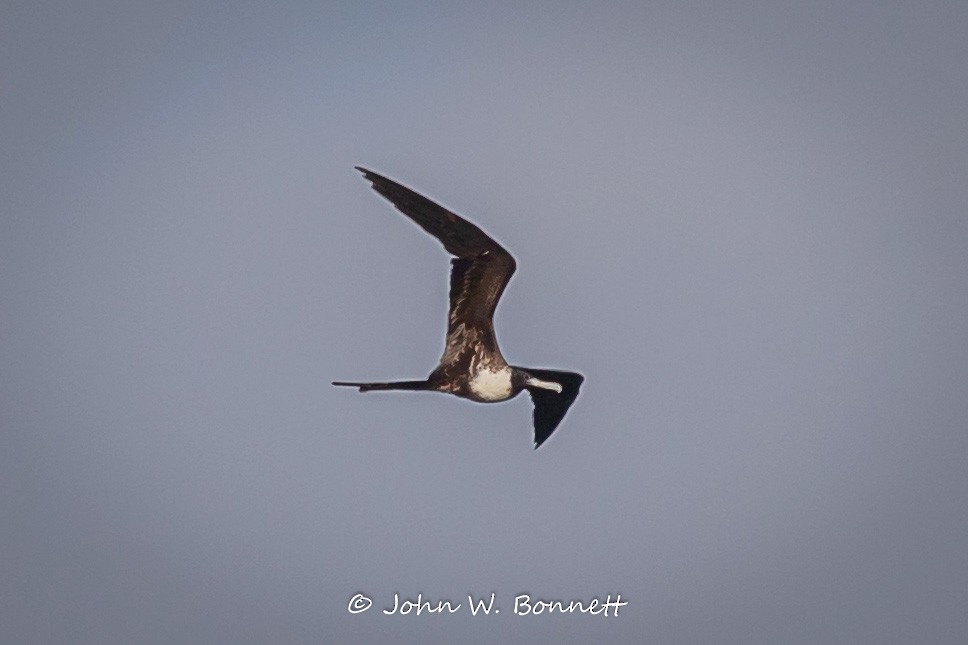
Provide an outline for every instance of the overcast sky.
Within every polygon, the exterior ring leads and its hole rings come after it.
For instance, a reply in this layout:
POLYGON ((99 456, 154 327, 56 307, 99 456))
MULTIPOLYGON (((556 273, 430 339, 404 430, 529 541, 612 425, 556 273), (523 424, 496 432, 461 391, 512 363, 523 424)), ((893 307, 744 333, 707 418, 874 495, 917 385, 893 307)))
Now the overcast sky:
POLYGON ((575 642, 729 643, 964 643, 968 637, 968 156, 968 6, 961 2, 504 3, 150 2, 4 2, 0 29, 0 641, 25 643, 575 642), (518 267, 495 317, 503 353, 515 364, 581 371, 584 391, 555 435, 537 453, 532 448, 529 398, 488 406, 430 393, 360 393, 328 385, 334 379, 424 378, 441 354, 445 326, 448 260, 440 245, 379 198, 352 168, 357 163, 391 176, 475 221, 516 255, 518 267), (514 596, 568 600, 623 595, 620 616, 514 616, 514 596), (395 594, 464 603, 454 615, 385 616, 395 594), (501 614, 471 617, 465 598, 493 593, 501 614), (373 598, 371 610, 353 616, 346 607, 356 592, 373 598))

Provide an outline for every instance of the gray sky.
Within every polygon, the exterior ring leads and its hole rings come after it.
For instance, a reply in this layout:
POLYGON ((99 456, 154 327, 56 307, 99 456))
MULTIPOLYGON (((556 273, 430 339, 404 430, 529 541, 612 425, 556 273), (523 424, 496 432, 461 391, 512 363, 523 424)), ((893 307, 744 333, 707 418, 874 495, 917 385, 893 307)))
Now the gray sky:
POLYGON ((6 643, 232 643, 492 641, 750 643, 961 643, 968 637, 968 342, 968 125, 968 9, 964 3, 468 3, 5 3, 0 13, 0 592, 0 635, 6 643), (503 352, 516 364, 579 370, 587 376, 583 393, 559 430, 539 452, 531 451, 530 400, 487 406, 431 394, 361 394, 328 386, 332 379, 424 378, 441 353, 446 309, 447 257, 438 244, 383 202, 351 168, 358 163, 390 175, 467 216, 507 246, 520 265, 496 314, 503 352), (620 592, 628 604, 617 617, 512 615, 515 594, 588 600, 620 592), (496 592, 499 616, 383 616, 395 593, 458 602, 496 592), (374 608, 356 616, 345 609, 357 591, 373 597, 374 608))

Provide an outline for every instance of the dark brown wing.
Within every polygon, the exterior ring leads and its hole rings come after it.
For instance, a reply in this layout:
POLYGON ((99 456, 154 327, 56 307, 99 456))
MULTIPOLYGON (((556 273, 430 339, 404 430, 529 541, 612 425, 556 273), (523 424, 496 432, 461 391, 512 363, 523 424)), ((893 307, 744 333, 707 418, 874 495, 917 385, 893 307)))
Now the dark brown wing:
POLYGON ((562 387, 562 393, 535 387, 528 387, 534 406, 533 416, 535 449, 539 448, 554 432, 577 397, 584 378, 581 374, 565 371, 516 367, 542 380, 559 383, 562 387))
POLYGON ((450 362, 447 357, 466 345, 469 333, 488 344, 493 351, 498 351, 494 337, 492 319, 497 303, 516 267, 514 259, 507 251, 475 225, 427 198, 392 180, 361 167, 357 167, 374 189, 422 228, 440 241, 448 252, 457 257, 452 261, 447 346, 442 363, 450 362))
POLYGON ((484 251, 483 253, 472 258, 456 258, 451 261, 450 303, 448 333, 452 333, 461 324, 478 326, 490 326, 497 303, 515 270, 515 263, 512 257, 505 252, 484 251))
POLYGON ((474 257, 488 250, 508 254, 505 250, 476 226, 434 202, 406 187, 392 180, 364 168, 356 167, 372 185, 374 189, 388 200, 399 210, 440 241, 448 252, 460 258, 474 257))

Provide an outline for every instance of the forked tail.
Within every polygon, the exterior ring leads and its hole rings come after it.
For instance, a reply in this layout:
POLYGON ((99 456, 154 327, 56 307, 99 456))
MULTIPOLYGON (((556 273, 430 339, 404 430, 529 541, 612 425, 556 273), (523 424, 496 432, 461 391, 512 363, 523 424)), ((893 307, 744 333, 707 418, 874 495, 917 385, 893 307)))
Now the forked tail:
POLYGON ((341 382, 335 381, 331 384, 335 386, 357 387, 361 393, 373 390, 429 390, 433 389, 425 379, 421 381, 373 382, 375 383, 351 382, 341 382))

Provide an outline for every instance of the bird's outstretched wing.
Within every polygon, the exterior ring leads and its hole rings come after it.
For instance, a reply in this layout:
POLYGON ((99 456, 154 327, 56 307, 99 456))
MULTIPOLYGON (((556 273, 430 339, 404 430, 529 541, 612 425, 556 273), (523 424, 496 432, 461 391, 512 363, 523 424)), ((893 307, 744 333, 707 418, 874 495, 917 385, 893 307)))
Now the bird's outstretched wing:
POLYGON ((558 393, 551 390, 535 387, 527 387, 534 406, 533 418, 535 450, 539 447, 550 437, 562 420, 579 393, 580 387, 584 379, 582 375, 574 372, 518 367, 518 368, 539 379, 559 383, 562 387, 562 392, 558 393))
POLYGON ((474 224, 410 189, 386 177, 361 167, 356 167, 372 185, 375 190, 427 232, 439 240, 450 254, 456 256, 452 261, 447 343, 442 364, 455 360, 458 351, 468 346, 468 334, 474 334, 498 352, 493 330, 492 318, 497 304, 516 267, 513 257, 502 247, 474 224))

